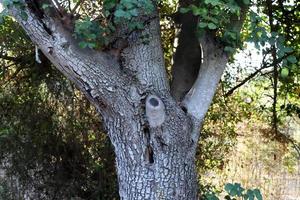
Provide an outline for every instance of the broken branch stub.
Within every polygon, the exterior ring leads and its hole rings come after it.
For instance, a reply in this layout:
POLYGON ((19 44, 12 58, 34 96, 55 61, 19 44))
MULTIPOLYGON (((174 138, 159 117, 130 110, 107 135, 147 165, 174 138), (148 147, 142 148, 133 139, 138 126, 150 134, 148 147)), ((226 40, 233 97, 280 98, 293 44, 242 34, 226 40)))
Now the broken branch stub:
POLYGON ((154 95, 149 95, 146 100, 146 116, 149 123, 149 126, 152 128, 157 127, 162 125, 165 120, 165 107, 163 103, 160 98, 154 95))

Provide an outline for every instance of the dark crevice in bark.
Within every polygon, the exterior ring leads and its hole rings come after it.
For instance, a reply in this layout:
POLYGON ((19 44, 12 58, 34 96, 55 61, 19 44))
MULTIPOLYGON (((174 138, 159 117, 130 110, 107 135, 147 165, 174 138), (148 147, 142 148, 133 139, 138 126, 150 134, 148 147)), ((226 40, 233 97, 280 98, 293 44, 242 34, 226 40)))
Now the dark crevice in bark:
POLYGON ((164 146, 168 146, 165 142, 163 138, 161 136, 157 135, 155 137, 158 143, 159 143, 162 149, 164 146))
POLYGON ((40 2, 33 0, 29 1, 31 0, 26 0, 25 2, 27 3, 28 7, 31 10, 32 14, 33 12, 43 27, 46 32, 50 35, 52 35, 53 34, 50 28, 43 22, 43 18, 45 17, 45 13, 44 12, 42 8, 41 10, 41 6, 43 2, 44 4, 44 1, 40 1, 40 2))
POLYGON ((147 144, 149 144, 150 140, 150 130, 148 126, 145 126, 144 128, 144 132, 146 140, 147 140, 147 144))
POLYGON ((151 137, 150 134, 150 129, 148 125, 145 125, 143 130, 144 132, 144 133, 146 140, 146 147, 145 158, 146 162, 150 163, 148 164, 153 164, 154 162, 154 156, 153 149, 150 144, 151 137))
POLYGON ((128 47, 129 43, 127 39, 121 38, 117 38, 105 49, 103 50, 106 52, 110 55, 120 64, 121 70, 123 70, 124 69, 123 62, 122 62, 124 58, 123 59, 121 55, 123 50, 128 47))
MULTIPOLYGON (((121 30, 117 30, 121 33, 117 33, 113 38, 115 38, 107 45, 103 51, 106 52, 114 58, 112 59, 116 59, 120 65, 120 66, 123 71, 124 67, 123 63, 124 57, 123 59, 122 54, 123 50, 129 47, 130 43, 132 43, 139 39, 141 37, 141 30, 135 29, 134 29, 129 32, 127 32, 123 33, 122 27, 121 30)), ((144 26, 148 26, 152 19, 153 20, 157 18, 157 16, 153 16, 155 17, 149 17, 149 19, 147 19, 141 20, 144 26)), ((115 24, 116 28, 117 27, 120 25, 115 24)), ((125 26, 126 28, 127 30, 127 26, 125 26)))
POLYGON ((147 146, 148 160, 149 163, 152 164, 154 163, 154 153, 152 148, 149 144, 149 146, 147 146))
POLYGON ((186 107, 183 105, 180 106, 184 113, 187 114, 187 110, 188 111, 186 107))

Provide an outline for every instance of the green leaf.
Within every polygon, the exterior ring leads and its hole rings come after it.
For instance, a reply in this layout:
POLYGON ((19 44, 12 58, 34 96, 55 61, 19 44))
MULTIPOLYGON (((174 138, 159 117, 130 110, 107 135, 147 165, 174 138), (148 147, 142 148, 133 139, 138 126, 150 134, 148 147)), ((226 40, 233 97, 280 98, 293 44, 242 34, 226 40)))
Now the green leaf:
POLYGON ((8 8, 11 4, 12 6, 12 4, 11 0, 3 0, 3 2, 2 2, 5 8, 8 8))
POLYGON ((243 2, 245 5, 249 5, 250 4, 250 0, 243 0, 243 2))
POLYGON ((132 9, 128 11, 130 14, 130 15, 135 17, 138 16, 138 10, 136 9, 132 9))
POLYGON ((232 53, 236 50, 234 48, 229 46, 225 46, 224 51, 230 53, 232 53))
POLYGON ((85 39, 94 40, 98 37, 97 36, 95 33, 92 33, 87 35, 86 34, 87 38, 85 39))
POLYGON ((123 10, 119 9, 117 10, 116 10, 114 14, 116 16, 114 17, 122 18, 131 19, 131 15, 127 12, 123 10))
POLYGON ((289 47, 284 47, 283 50, 284 52, 289 53, 293 52, 293 48, 289 47))
POLYGON ((246 200, 254 200, 255 196, 254 197, 254 192, 253 191, 249 189, 248 191, 247 189, 247 192, 245 196, 246 198, 246 200))
POLYGON ((295 56, 291 55, 287 57, 288 62, 289 62, 293 64, 297 63, 297 58, 295 56))
POLYGON ((208 26, 208 24, 204 22, 200 22, 198 25, 199 28, 204 28, 208 26))
POLYGON ((191 6, 190 4, 190 8, 194 16, 195 15, 199 15, 201 11, 200 11, 199 7, 196 6, 192 4, 191 6))
POLYGON ((284 56, 285 54, 284 50, 280 49, 279 49, 277 53, 279 58, 285 57, 284 56))
POLYGON ((180 12, 184 14, 190 11, 192 9, 188 8, 180 8, 180 12))
POLYGON ((104 0, 103 5, 105 10, 109 10, 115 7, 116 5, 116 0, 104 0))
POLYGON ((202 10, 200 9, 194 9, 192 10, 193 14, 193 15, 197 16, 201 16, 202 14, 202 10))
POLYGON ((42 4, 42 9, 45 9, 43 10, 50 8, 52 6, 49 4, 42 4))
POLYGON ((261 193, 259 189, 254 189, 253 191, 255 196, 257 199, 258 200, 263 200, 262 194, 261 193))
POLYGON ((214 194, 206 194, 205 197, 207 200, 219 200, 219 198, 214 194))
POLYGON ((282 78, 286 78, 289 74, 289 69, 287 68, 283 68, 282 67, 281 72, 280 74, 282 78))
POLYGON ((125 1, 123 0, 122 3, 122 4, 125 8, 129 10, 130 9, 134 9, 132 8, 136 7, 132 1, 125 1))
POLYGON ((229 183, 228 182, 225 186, 225 188, 224 188, 227 193, 231 193, 230 192, 233 188, 234 187, 233 184, 229 183))
POLYGON ((83 41, 80 41, 82 42, 78 42, 80 43, 78 44, 80 48, 86 48, 88 45, 89 44, 83 41))
POLYGON ((208 23, 208 28, 213 30, 214 29, 218 28, 217 27, 214 23, 208 23))
POLYGON ((97 48, 96 47, 96 43, 87 43, 87 47, 91 49, 97 48))
POLYGON ((242 196, 242 194, 245 189, 242 187, 241 188, 241 184, 237 183, 234 184, 236 190, 237 196, 240 196, 238 197, 242 196))
POLYGON ((4 17, 5 17, 3 13, 0 13, 0 25, 4 23, 4 17))
POLYGON ((214 6, 221 4, 222 3, 218 0, 206 0, 204 1, 206 4, 210 4, 214 6))
POLYGON ((238 197, 242 196, 244 189, 244 187, 243 189, 239 183, 229 184, 231 183, 225 185, 225 190, 227 191, 229 195, 233 197, 238 196, 238 197))

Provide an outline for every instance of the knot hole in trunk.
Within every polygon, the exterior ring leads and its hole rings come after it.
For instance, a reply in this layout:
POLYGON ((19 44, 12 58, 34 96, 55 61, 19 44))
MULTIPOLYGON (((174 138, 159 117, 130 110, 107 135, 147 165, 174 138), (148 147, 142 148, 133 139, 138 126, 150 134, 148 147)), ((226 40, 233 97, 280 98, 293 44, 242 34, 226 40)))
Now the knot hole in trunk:
POLYGON ((146 116, 150 127, 152 128, 157 127, 162 125, 165 120, 165 108, 164 104, 160 98, 158 96, 154 95, 149 95, 146 100, 146 116))

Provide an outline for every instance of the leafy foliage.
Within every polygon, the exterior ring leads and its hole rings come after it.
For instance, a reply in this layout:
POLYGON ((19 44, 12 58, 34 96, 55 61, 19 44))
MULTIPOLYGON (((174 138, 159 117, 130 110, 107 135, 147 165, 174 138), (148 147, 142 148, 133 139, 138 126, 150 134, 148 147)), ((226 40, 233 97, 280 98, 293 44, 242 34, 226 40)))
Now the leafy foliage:
POLYGON ((114 34, 114 32, 119 32, 126 22, 126 30, 123 37, 127 37, 132 31, 141 30, 144 28, 144 22, 137 18, 139 16, 145 16, 150 15, 154 11, 154 7, 151 0, 123 0, 119 1, 111 0, 105 0, 102 5, 103 15, 100 19, 97 16, 95 19, 91 19, 90 16, 86 16, 84 19, 80 19, 75 22, 75 29, 74 34, 76 38, 80 40, 79 45, 82 49, 87 47, 92 49, 97 48, 102 48, 108 46, 113 38, 111 38, 114 34))
POLYGON ((6 15, 6 9, 12 7, 14 7, 21 10, 20 14, 23 19, 27 20, 28 16, 26 12, 24 11, 25 7, 25 4, 24 6, 23 1, 19 0, 3 0, 3 5, 5 9, 1 12, 0 17, 1 18, 3 18, 3 15, 6 15))
POLYGON ((12 199, 10 193, 13 191, 10 191, 10 188, 7 182, 4 180, 0 178, 0 200, 15 200, 13 199, 12 199))
POLYGON ((231 197, 241 197, 246 200, 252 200, 256 199, 258 200, 262 200, 262 196, 259 190, 257 189, 252 190, 252 189, 245 190, 240 184, 236 183, 232 184, 230 183, 225 185, 225 190, 228 192, 229 196, 228 194, 225 198, 229 200, 231 200, 231 197))
MULTIPOLYGON (((225 192, 226 190, 226 196, 225 194, 224 200, 235 200, 239 199, 244 200, 263 200, 262 194, 261 193, 259 189, 246 189, 241 186, 241 184, 237 183, 231 184, 233 183, 227 183, 224 187, 225 192)), ((203 195, 202 199, 205 200, 217 200, 221 199, 217 196, 217 193, 210 189, 208 189, 203 195)))
POLYGON ((0 26, 1 58, 1 68, 3 72, 0 79, 0 170, 5 170, 5 179, 11 181, 1 185, 4 190, 0 195, 6 195, 4 199, 17 199, 27 195, 34 199, 49 199, 64 198, 69 199, 77 197, 88 199, 113 199, 118 197, 114 164, 114 158, 111 145, 103 132, 96 112, 82 95, 49 64, 45 57, 41 57, 42 64, 35 63, 33 51, 34 48, 20 27, 11 18, 5 18, 4 23, 0 26))
POLYGON ((92 21, 88 18, 86 18, 86 19, 78 21, 76 21, 75 26, 75 37, 80 40, 79 45, 82 49, 87 47, 92 49, 103 46, 108 44, 108 40, 105 36, 109 34, 109 30, 99 26, 99 24, 92 21))
POLYGON ((245 14, 240 12, 246 12, 248 5, 251 3, 247 0, 243 1, 236 1, 228 0, 230 1, 224 0, 226 1, 220 0, 206 0, 201 2, 198 4, 192 4, 189 6, 180 10, 182 13, 191 12, 195 15, 199 17, 198 29, 198 33, 200 37, 206 31, 213 31, 226 46, 224 50, 232 53, 236 48, 240 48, 242 44, 240 35, 239 24, 234 24, 233 20, 241 17, 245 14))

